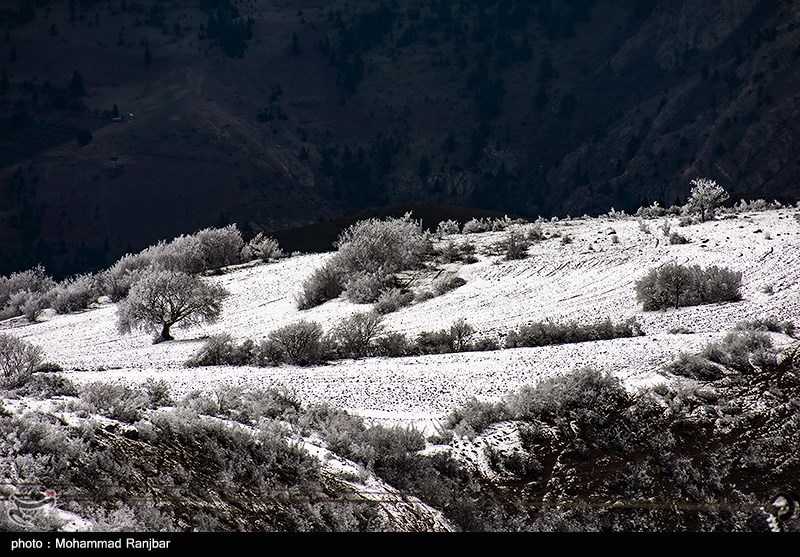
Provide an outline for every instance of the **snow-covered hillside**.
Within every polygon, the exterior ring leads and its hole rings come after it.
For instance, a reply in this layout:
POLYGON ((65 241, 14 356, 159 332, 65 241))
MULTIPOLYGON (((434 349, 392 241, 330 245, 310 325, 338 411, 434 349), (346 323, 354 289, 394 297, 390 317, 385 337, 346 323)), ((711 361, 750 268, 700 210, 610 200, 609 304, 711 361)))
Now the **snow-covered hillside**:
POLYGON ((553 222, 543 225, 549 238, 533 245, 525 260, 505 261, 499 256, 482 255, 482 250, 504 238, 501 232, 456 237, 457 242, 470 241, 478 245, 478 263, 445 265, 467 281, 467 285, 439 297, 400 310, 384 319, 386 330, 413 333, 447 327, 456 319, 464 317, 482 335, 499 339, 511 329, 525 323, 547 319, 592 322, 608 317, 615 321, 636 316, 645 328, 645 337, 560 346, 406 358, 341 361, 331 365, 305 368, 184 368, 183 363, 201 346, 203 337, 225 331, 239 338, 263 339, 275 328, 303 319, 318 321, 327 329, 354 312, 370 309, 339 299, 307 311, 298 311, 293 299, 302 281, 330 255, 298 256, 275 263, 235 268, 221 276, 208 279, 224 285, 230 292, 220 322, 204 327, 174 331, 177 341, 154 345, 146 334, 122 336, 116 330, 116 308, 110 304, 78 314, 52 317, 32 325, 19 318, 0 323, 0 329, 43 347, 48 360, 61 364, 76 384, 99 380, 141 382, 151 377, 167 379, 177 396, 194 389, 211 390, 224 384, 288 387, 305 402, 327 402, 382 421, 430 424, 466 398, 497 399, 520 385, 534 383, 542 377, 588 366, 609 370, 631 387, 663 380, 660 369, 681 351, 695 351, 742 320, 772 315, 790 320, 800 314, 800 225, 792 208, 733 216, 680 229, 672 218, 672 228, 691 241, 685 245, 671 245, 659 229, 662 219, 647 221, 652 232, 644 233, 635 219, 611 220, 607 218, 553 222), (645 313, 635 301, 634 282, 653 267, 667 262, 724 266, 743 273, 742 302, 645 313), (681 327, 693 334, 669 333, 681 327), (567 234, 574 240, 570 244, 560 241, 567 234))

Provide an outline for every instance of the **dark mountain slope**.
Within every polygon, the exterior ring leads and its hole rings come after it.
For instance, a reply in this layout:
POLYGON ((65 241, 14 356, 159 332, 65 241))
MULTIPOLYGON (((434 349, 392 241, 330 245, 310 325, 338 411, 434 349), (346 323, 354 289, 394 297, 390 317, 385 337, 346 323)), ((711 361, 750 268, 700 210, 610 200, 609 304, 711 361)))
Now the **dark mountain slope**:
POLYGON ((0 10, 0 69, 5 69, 7 88, 0 75, 0 139, 7 146, 0 171, 0 274, 42 261, 57 275, 100 266, 129 250, 205 226, 235 221, 246 231, 283 229, 381 204, 426 203, 469 206, 531 216, 592 213, 686 200, 690 179, 700 174, 716 179, 737 197, 796 198, 800 58, 797 2, 778 0, 728 0, 723 2, 574 0, 496 1, 275 2, 214 0, 169 2, 32 2, 0 10), (81 147, 76 139, 80 128, 91 132, 89 143, 81 147), (113 105, 123 121, 111 122, 113 105))

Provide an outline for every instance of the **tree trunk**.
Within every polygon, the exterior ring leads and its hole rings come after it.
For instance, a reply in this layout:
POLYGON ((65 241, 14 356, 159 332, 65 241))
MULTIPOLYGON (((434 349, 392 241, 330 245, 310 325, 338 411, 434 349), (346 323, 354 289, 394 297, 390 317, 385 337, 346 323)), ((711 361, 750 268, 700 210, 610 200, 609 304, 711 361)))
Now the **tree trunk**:
POLYGON ((170 333, 170 330, 171 324, 164 324, 162 328, 161 337, 164 341, 169 341, 174 340, 170 333))

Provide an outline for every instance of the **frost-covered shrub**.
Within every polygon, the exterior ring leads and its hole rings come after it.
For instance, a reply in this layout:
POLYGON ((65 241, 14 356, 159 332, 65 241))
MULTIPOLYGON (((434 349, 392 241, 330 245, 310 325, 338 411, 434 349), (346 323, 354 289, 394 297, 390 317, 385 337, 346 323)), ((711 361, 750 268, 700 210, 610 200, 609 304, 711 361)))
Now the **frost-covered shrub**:
POLYGON ((489 231, 493 229, 493 224, 490 219, 486 218, 472 218, 463 225, 462 232, 463 234, 467 234, 480 233, 489 231))
POLYGON ((161 248, 151 248, 136 254, 126 254, 107 270, 100 275, 99 279, 104 294, 110 297, 112 301, 120 301, 126 297, 131 287, 138 279, 141 272, 149 268, 153 263, 154 257, 154 252, 161 248))
POLYGON ((532 242, 540 241, 545 239, 546 237, 541 224, 538 222, 529 227, 526 235, 528 240, 532 242))
POLYGON ((749 212, 755 212, 779 209, 784 206, 776 200, 769 202, 764 199, 756 199, 749 201, 749 202, 743 199, 734 205, 730 212, 738 213, 749 212))
POLYGON ((415 303, 420 303, 434 298, 437 296, 430 290, 423 290, 416 293, 414 299, 415 303))
POLYGON ((229 365, 233 366, 254 365, 257 358, 257 348, 252 340, 247 340, 240 344, 227 332, 209 337, 199 351, 186 362, 186 367, 196 367, 229 365))
POLYGON ((244 244, 241 234, 234 223, 223 228, 207 228, 196 232, 193 236, 200 246, 202 261, 202 271, 211 270, 238 263, 241 250, 244 244))
POLYGON ((281 343, 271 339, 266 339, 259 343, 254 364, 260 367, 274 366, 278 366, 286 361, 286 354, 281 343))
POLYGON ((138 279, 141 272, 154 269, 171 271, 194 275, 238 263, 244 243, 241 234, 234 224, 223 228, 207 228, 190 235, 181 235, 168 243, 161 241, 136 254, 127 254, 120 259, 100 277, 103 293, 109 296, 114 301, 119 301, 126 297, 131 287, 138 279))
POLYGON ((662 233, 665 237, 669 237, 671 229, 671 225, 669 219, 665 218, 662 222, 661 226, 659 227, 662 233))
POLYGON ((437 259, 445 263, 450 263, 458 261, 461 259, 461 253, 454 241, 450 240, 443 245, 436 248, 437 259))
POLYGON ((155 379, 149 377, 143 385, 144 391, 149 400, 151 408, 159 408, 174 405, 174 400, 172 399, 170 387, 166 380, 162 379, 155 380, 155 379))
POLYGON ((146 409, 150 408, 150 401, 147 395, 143 391, 121 384, 97 382, 84 385, 80 390, 80 399, 84 404, 87 411, 100 414, 110 418, 129 423, 134 423, 142 418, 146 409))
POLYGON ((387 314, 397 311, 403 307, 410 305, 414 300, 414 294, 409 291, 396 288, 392 288, 382 291, 373 309, 380 314, 387 314))
POLYGON ((15 390, 15 394, 23 396, 32 396, 47 399, 59 396, 77 396, 79 392, 76 386, 66 377, 59 373, 43 373, 40 367, 25 384, 15 390))
POLYGON ((472 351, 495 351, 500 349, 500 346, 497 340, 492 338, 483 337, 478 339, 473 342, 471 347, 472 351))
POLYGON ((550 321, 531 323, 511 331, 506 335, 505 348, 534 347, 585 342, 642 336, 644 332, 639 322, 634 317, 619 323, 613 323, 610 319, 588 324, 582 324, 575 322, 557 323, 550 321))
POLYGON ((666 366, 664 370, 673 374, 703 381, 713 381, 724 377, 724 368, 710 361, 701 355, 681 353, 677 360, 666 366))
POLYGON ((40 265, 32 269, 11 274, 10 276, 0 276, 0 320, 28 313, 23 308, 29 300, 37 295, 43 295, 50 291, 55 284, 52 278, 47 275, 43 267, 40 265))
POLYGON ((518 222, 505 215, 505 216, 501 218, 497 218, 492 221, 492 231, 504 231, 508 229, 511 225, 518 222))
POLYGON ((457 221, 453 220, 446 220, 448 221, 443 221, 438 224, 436 232, 436 236, 440 238, 447 235, 460 234, 460 225, 457 221))
POLYGON ((468 263, 473 263, 478 260, 474 256, 476 249, 475 245, 469 242, 465 242, 457 243, 451 240, 436 248, 437 260, 444 263, 449 263, 462 261, 468 263))
POLYGON ((460 277, 452 275, 446 275, 435 280, 432 285, 432 290, 435 295, 439 296, 456 289, 466 284, 466 280, 460 277))
POLYGON ((384 268, 384 272, 391 273, 419 267, 431 248, 429 238, 423 233, 420 222, 411 220, 410 212, 405 217, 384 220, 370 219, 356 223, 342 232, 337 242, 338 251, 336 257, 345 272, 366 271, 377 268, 384 268))
POLYGON ((15 388, 25 385, 31 378, 33 374, 43 362, 43 353, 40 347, 31 344, 8 334, 0 334, 0 386, 7 388, 15 388))
POLYGON ((733 331, 725 336, 721 341, 709 343, 702 351, 702 356, 711 361, 741 372, 747 372, 753 369, 750 360, 752 356, 762 357, 772 349, 773 344, 771 339, 767 333, 760 331, 733 331))
POLYGON ((465 319, 461 318, 453 323, 449 329, 444 329, 437 331, 425 331, 417 335, 415 342, 415 352, 419 354, 437 354, 472 351, 472 346, 471 339, 474 337, 475 330, 465 319))
POLYGON ((304 366, 324 363, 328 358, 330 350, 329 342, 324 336, 323 330, 320 324, 303 320, 280 328, 270 333, 269 339, 277 344, 283 352, 286 362, 295 365, 304 366))
POLYGON ((17 311, 25 316, 28 321, 33 322, 37 319, 44 310, 50 308, 53 304, 55 297, 55 288, 45 292, 33 292, 27 291, 19 292, 10 299, 8 305, 9 308, 17 308, 17 311))
POLYGON ((596 434, 598 440, 602 439, 604 428, 618 411, 629 404, 630 398, 619 379, 607 373, 588 368, 576 370, 563 376, 545 378, 533 387, 524 387, 507 397, 506 406, 512 419, 527 421, 535 421, 540 420, 552 423, 564 429, 575 427, 584 434, 584 439, 590 438, 589 432, 596 434))
POLYGON ((697 265, 690 267, 673 263, 669 263, 657 268, 651 269, 648 274, 637 281, 635 286, 637 301, 643 304, 644 311, 652 311, 672 307, 676 309, 681 307, 740 300, 741 273, 714 266, 704 269, 697 265))
POLYGON ((397 332, 391 332, 375 339, 374 346, 374 353, 376 356, 389 357, 404 357, 412 354, 414 350, 413 346, 405 334, 397 332))
POLYGON ((46 273, 43 267, 40 265, 34 268, 24 271, 13 273, 9 276, 0 276, 0 307, 5 306, 9 299, 15 294, 22 291, 37 292, 45 292, 51 289, 54 285, 54 281, 46 273))
POLYGON ((295 297, 298 309, 303 310, 318 306, 327 301, 338 297, 344 290, 344 285, 342 279, 342 273, 336 266, 334 261, 331 261, 314 271, 310 277, 303 282, 302 289, 295 297))
POLYGON ((266 262, 284 257, 284 253, 276 239, 266 236, 260 232, 242 248, 241 257, 241 261, 250 261, 256 259, 266 262))
POLYGON ((697 305, 741 300, 740 290, 742 281, 742 272, 734 272, 722 267, 712 266, 703 269, 698 266, 693 266, 692 270, 694 277, 693 287, 694 287, 697 305))
POLYGON ((59 314, 65 314, 88 308, 91 304, 95 302, 100 295, 98 284, 96 277, 92 275, 81 275, 61 282, 54 289, 54 296, 53 307, 59 314))
POLYGON ((663 216, 666 212, 664 208, 660 206, 656 200, 651 206, 645 207, 640 207, 634 216, 644 219, 657 218, 663 216))
POLYGON ((508 420, 510 416, 507 409, 503 403, 493 402, 483 402, 473 396, 451 411, 444 420, 444 424, 447 429, 454 430, 457 435, 471 437, 482 432, 490 425, 503 421, 508 420))
POLYGON ((463 352, 471 349, 471 341, 476 330, 463 318, 454 321, 449 330, 450 342, 454 352, 463 352))
POLYGON ((742 331, 761 331, 781 333, 790 336, 794 336, 796 326, 794 322, 790 320, 784 320, 774 316, 766 316, 768 317, 758 318, 737 323, 734 329, 742 331))
POLYGON ((652 233, 650 226, 644 221, 644 220, 641 219, 637 220, 638 226, 641 232, 648 235, 652 233))
POLYGON ((517 228, 512 228, 507 232, 502 244, 502 248, 504 252, 504 256, 506 260, 517 260, 526 258, 528 254, 528 249, 530 245, 528 238, 517 228))
POLYGON ((382 290, 391 285, 395 274, 404 270, 419 268, 431 250, 430 237, 423 232, 420 222, 412 221, 409 213, 403 217, 384 220, 372 219, 358 222, 343 231, 336 243, 338 250, 324 268, 319 270, 304 283, 303 290, 297 299, 300 309, 312 307, 337 296, 343 291, 347 290, 349 298, 353 289, 351 298, 363 303, 374 302, 382 290))
POLYGON ((690 243, 689 239, 680 234, 676 232, 672 232, 669 236, 669 243, 673 245, 681 245, 690 243))
POLYGON ((424 331, 418 334, 415 340, 415 353, 425 355, 453 353, 452 339, 448 330, 443 329, 438 331, 424 331))
POLYGON ((381 269, 371 271, 359 271, 354 273, 347 278, 345 282, 345 290, 347 298, 353 303, 362 304, 372 303, 378 300, 382 292, 393 288, 394 284, 394 278, 391 273, 388 273, 381 269))
POLYGON ((374 341, 383 331, 382 318, 378 313, 371 312, 355 314, 345 320, 334 329, 331 336, 339 356, 346 358, 364 358, 371 354, 374 341))
POLYGON ((165 269, 177 271, 189 274, 196 274, 234 264, 239 263, 240 259, 240 253, 244 245, 241 234, 234 224, 223 228, 207 228, 190 235, 183 235, 176 238, 164 246, 155 254, 154 265, 165 269))

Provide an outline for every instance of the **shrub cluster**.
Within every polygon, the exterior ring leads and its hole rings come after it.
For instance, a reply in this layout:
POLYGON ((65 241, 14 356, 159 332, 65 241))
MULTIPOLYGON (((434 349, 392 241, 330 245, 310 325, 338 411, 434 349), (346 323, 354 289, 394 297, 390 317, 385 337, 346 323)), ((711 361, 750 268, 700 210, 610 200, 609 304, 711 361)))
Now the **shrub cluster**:
POLYGON ((449 235, 459 234, 461 226, 457 221, 453 220, 448 220, 446 221, 442 221, 438 224, 436 232, 436 236, 439 238, 449 235))
POLYGON ((719 379, 725 375, 725 370, 723 366, 710 361, 704 356, 697 354, 681 353, 676 360, 664 367, 667 372, 677 375, 703 381, 713 381, 719 379))
POLYGON ((266 263, 284 257, 285 255, 278 242, 273 238, 266 236, 260 232, 246 244, 245 244, 241 251, 241 260, 244 262, 258 259, 266 263))
POLYGON ((377 313, 384 315, 385 314, 392 313, 411 304, 414 300, 414 295, 410 291, 397 288, 390 288, 381 292, 375 304, 374 309, 377 313))
POLYGON ((502 402, 482 402, 473 396, 450 412, 444 420, 443 425, 447 430, 451 430, 460 437, 466 436, 472 438, 483 431, 492 424, 508 420, 510 416, 508 409, 502 402))
POLYGON ((543 241, 541 240, 547 239, 543 229, 542 224, 537 222, 530 226, 527 232, 527 239, 532 242, 543 241))
POLYGON ((647 311, 715 303, 741 300, 740 292, 742 275, 724 268, 713 266, 704 269, 697 265, 688 266, 669 263, 653 269, 635 283, 637 301, 643 304, 643 309, 647 311))
POLYGON ((470 234, 486 232, 493 230, 493 226, 492 219, 486 218, 472 218, 463 225, 462 232, 464 234, 470 234))
POLYGON ((66 314, 82 310, 87 308, 99 298, 100 294, 100 290, 98 286, 97 279, 94 275, 80 275, 60 282, 54 289, 54 294, 53 307, 60 314, 66 314))
POLYGON ((420 222, 412 221, 409 212, 404 217, 384 220, 371 219, 358 222, 343 231, 336 244, 337 252, 305 281, 296 299, 299 309, 306 309, 319 305, 345 292, 350 300, 359 303, 374 303, 385 289, 394 287, 396 273, 421 267, 425 258, 432 250, 429 236, 423 232, 420 222))
POLYGON ((423 332, 418 335, 416 339, 416 352, 420 354, 436 354, 472 351, 472 340, 475 334, 475 330, 466 320, 462 318, 453 323, 449 329, 444 329, 437 331, 423 332))
POLYGON ((669 243, 673 245, 682 245, 690 243, 689 239, 682 235, 676 232, 669 233, 669 243))
POLYGON ((238 344, 229 333, 222 333, 208 338, 199 351, 186 362, 186 367, 198 367, 230 365, 234 366, 257 365, 266 365, 271 361, 264 356, 270 352, 262 349, 262 345, 256 345, 250 338, 238 344))
POLYGON ((741 323, 732 331, 720 340, 707 344, 699 354, 681 353, 677 360, 666 366, 665 370, 674 374, 705 381, 716 381, 731 372, 748 373, 764 368, 769 368, 776 363, 776 355, 771 338, 766 331, 781 332, 793 329, 794 323, 782 322, 774 318, 767 319, 741 323))
POLYGON ((317 323, 303 320, 280 328, 270 333, 268 341, 270 345, 270 349, 274 350, 279 362, 285 362, 295 365, 314 365, 323 363, 330 357, 329 350, 330 342, 324 335, 322 327, 317 323))
POLYGON ((249 339, 238 342, 229 334, 220 334, 208 338, 198 352, 184 364, 189 367, 217 366, 221 365, 240 366, 277 366, 283 363, 302 366, 318 365, 329 361, 348 358, 356 359, 368 357, 394 357, 476 351, 499 350, 499 345, 494 339, 475 338, 475 329, 463 319, 456 320, 448 329, 421 332, 411 340, 407 335, 396 332, 385 332, 381 322, 383 317, 376 312, 354 314, 326 333, 318 323, 306 321, 290 324, 271 332, 267 338, 258 344, 249 339))
POLYGON ((151 401, 145 391, 122 384, 97 382, 82 386, 80 390, 80 406, 87 412, 98 414, 117 420, 131 424, 143 418, 145 410, 151 408, 151 401))
POLYGON ((470 264, 479 261, 475 256, 476 249, 475 245, 469 242, 465 242, 457 243, 450 240, 442 245, 436 247, 435 250, 437 260, 444 263, 462 262, 470 264))
POLYGON ((518 228, 513 228, 508 230, 504 239, 500 244, 506 260, 514 260, 525 259, 528 255, 528 250, 531 241, 528 236, 524 235, 518 228))
POLYGON ((613 323, 610 319, 590 324, 582 324, 575 322, 557 323, 550 321, 532 323, 522 326, 517 330, 508 333, 505 340, 505 348, 533 347, 604 340, 642 336, 644 332, 639 322, 633 317, 623 322, 613 323))
POLYGON ((473 218, 465 223, 462 229, 462 234, 469 234, 486 232, 491 231, 504 231, 514 225, 523 224, 525 221, 521 219, 511 219, 507 215, 501 218, 473 218))
POLYGON ((42 349, 23 340, 7 334, 0 334, 0 387, 7 388, 17 388, 26 384, 44 361, 42 349))
POLYGON ((165 270, 191 274, 196 274, 238 263, 244 244, 241 234, 234 224, 223 228, 208 228, 191 235, 182 235, 167 243, 162 241, 136 254, 128 254, 119 259, 116 263, 101 275, 103 292, 116 302, 125 298, 132 285, 138 280, 140 273, 147 270, 165 270))
POLYGON ((796 326, 794 322, 790 320, 784 320, 774 316, 767 316, 737 323, 734 329, 742 331, 762 331, 780 333, 790 336, 794 336, 796 326))
POLYGON ((708 360, 734 370, 744 373, 752 371, 755 365, 760 366, 772 358, 772 340, 767 333, 760 331, 751 331, 734 330, 726 335, 721 341, 709 343, 703 350, 701 355, 708 360))
POLYGON ((513 419, 525 421, 545 421, 554 422, 562 426, 585 428, 601 431, 609 413, 619 409, 630 403, 630 398, 619 379, 609 374, 589 368, 582 368, 562 376, 545 378, 534 387, 523 387, 506 399, 507 411, 513 419))
MULTIPOLYGON (((189 367, 227 365, 276 366, 284 363, 303 366, 316 365, 342 358, 395 357, 497 350, 502 348, 494 338, 478 337, 474 328, 463 318, 456 320, 449 328, 422 332, 412 339, 400 332, 385 332, 381 323, 382 317, 376 312, 354 314, 326 333, 317 322, 302 321, 285 326, 270 333, 267 339, 258 344, 250 339, 238 343, 231 335, 223 334, 210 337, 196 354, 185 363, 189 367)), ((591 324, 541 322, 525 325, 507 335, 504 348, 530 347, 634 337, 645 334, 635 317, 620 323, 614 323, 609 319, 591 324)))
POLYGON ((466 284, 466 280, 454 274, 446 274, 433 281, 432 287, 432 293, 436 296, 441 296, 466 284))
POLYGON ((41 265, 32 269, 13 274, 7 277, 0 277, 0 319, 23 315, 31 322, 35 321, 44 309, 52 308, 62 315, 86 309, 103 293, 97 276, 90 274, 80 275, 66 279, 58 283, 46 274, 44 269, 41 265))
POLYGON ((755 199, 748 201, 742 199, 726 212, 733 213, 756 212, 780 209, 784 207, 780 202, 776 200, 769 202, 764 199, 755 199))
POLYGON ((664 208, 660 206, 656 200, 651 206, 644 207, 640 207, 635 214, 635 216, 644 219, 651 219, 660 217, 665 215, 666 212, 664 208))
POLYGON ((47 275, 43 267, 40 265, 32 269, 0 277, 0 320, 25 314, 32 322, 40 311, 50 306, 52 299, 52 291, 55 284, 52 278, 47 275))

